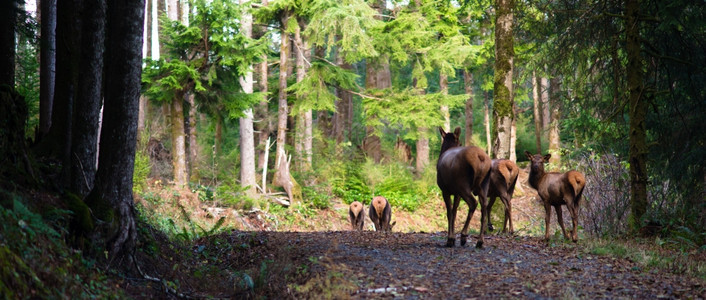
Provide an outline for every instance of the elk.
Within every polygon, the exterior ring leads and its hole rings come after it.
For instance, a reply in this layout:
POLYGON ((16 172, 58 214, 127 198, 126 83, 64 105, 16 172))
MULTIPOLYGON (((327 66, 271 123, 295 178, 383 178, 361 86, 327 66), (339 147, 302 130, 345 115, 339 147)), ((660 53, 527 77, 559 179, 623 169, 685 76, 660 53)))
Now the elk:
POLYGON ((375 196, 373 199, 369 208, 369 216, 374 225, 376 231, 390 231, 396 222, 390 223, 391 217, 391 208, 386 198, 381 196, 375 196))
POLYGON ((549 240, 550 216, 552 205, 557 215, 558 222, 566 239, 571 238, 574 243, 578 241, 577 233, 579 205, 586 182, 584 175, 577 171, 572 170, 565 173, 549 172, 544 172, 544 163, 549 161, 551 154, 542 155, 538 154, 533 155, 529 152, 525 150, 525 154, 530 160, 530 165, 529 184, 537 191, 545 209, 545 240, 549 240), (561 206, 566 205, 571 216, 573 225, 570 238, 567 234, 564 225, 561 206))
POLYGON ((515 163, 510 160, 504 159, 492 159, 488 184, 484 185, 484 189, 486 190, 488 199, 488 218, 487 222, 489 231, 494 231, 490 218, 490 213, 497 197, 499 197, 504 205, 505 218, 502 232, 506 233, 508 229, 508 222, 511 235, 514 231, 511 215, 512 215, 512 209, 511 202, 519 172, 519 169, 515 163))
POLYGON ((349 211, 349 216, 351 224, 353 230, 363 230, 364 226, 365 213, 364 208, 362 202, 355 201, 350 204, 349 211))
POLYGON ((481 228, 476 248, 482 248, 488 213, 486 191, 483 187, 489 179, 489 171, 491 167, 491 159, 482 149, 474 146, 460 147, 460 127, 456 128, 453 134, 444 132, 443 128, 439 127, 442 140, 440 153, 437 165, 437 183, 441 190, 446 208, 446 212, 448 223, 448 233, 446 247, 453 247, 455 243, 454 225, 459 204, 462 198, 470 208, 461 233, 461 245, 465 246, 468 235, 470 221, 478 203, 472 194, 478 195, 481 206, 481 228), (453 203, 450 196, 454 196, 453 203))

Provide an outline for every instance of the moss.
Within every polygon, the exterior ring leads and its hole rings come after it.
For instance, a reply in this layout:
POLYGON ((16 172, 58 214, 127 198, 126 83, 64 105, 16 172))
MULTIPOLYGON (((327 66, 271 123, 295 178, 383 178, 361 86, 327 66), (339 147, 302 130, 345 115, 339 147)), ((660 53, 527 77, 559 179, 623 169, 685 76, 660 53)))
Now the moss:
POLYGON ((51 294, 47 289, 34 271, 24 262, 22 258, 12 251, 6 246, 0 246, 0 294, 6 299, 23 298, 32 296, 33 297, 43 298, 51 294))
POLYGON ((76 195, 70 192, 65 194, 63 199, 68 206, 69 210, 71 210, 74 216, 73 222, 78 228, 82 232, 89 232, 94 229, 94 225, 89 207, 76 195))

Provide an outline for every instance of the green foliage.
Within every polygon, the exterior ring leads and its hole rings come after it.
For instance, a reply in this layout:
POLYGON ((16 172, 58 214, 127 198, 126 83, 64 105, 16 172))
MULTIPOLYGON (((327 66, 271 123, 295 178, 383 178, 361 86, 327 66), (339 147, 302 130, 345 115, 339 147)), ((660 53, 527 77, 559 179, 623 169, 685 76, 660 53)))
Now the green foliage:
POLYGON ((298 100, 293 106, 291 110, 291 115, 297 115, 308 110, 323 110, 334 111, 337 98, 332 89, 335 87, 351 90, 355 88, 355 81, 358 76, 355 73, 319 60, 312 62, 304 79, 300 82, 294 84, 287 88, 287 92, 294 92, 298 100))
POLYGON ((133 177, 133 193, 141 193, 145 189, 147 184, 147 180, 151 170, 150 160, 148 155, 142 151, 136 151, 135 158, 133 177))
POLYGON ((331 196, 325 191, 325 187, 321 186, 311 186, 307 185, 302 187, 303 199, 306 199, 314 208, 319 209, 326 209, 331 208, 331 201, 330 203, 331 196))
POLYGON ((378 12, 374 10, 363 0, 345 0, 341 1, 331 0, 319 0, 317 1, 305 1, 301 8, 302 14, 309 16, 309 22, 304 34, 308 36, 312 45, 319 46, 326 46, 329 52, 336 48, 343 53, 346 62, 353 63, 365 58, 378 56, 375 46, 376 44, 370 32, 382 24, 373 17, 378 12))
POLYGON ((345 172, 342 177, 332 178, 330 181, 332 186, 332 190, 335 195, 343 199, 346 204, 349 204, 355 201, 358 201, 362 203, 369 203, 372 198, 371 192, 363 177, 359 164, 351 162, 344 165, 345 172))
POLYGON ((8 207, 0 206, 0 294, 10 299, 39 297, 40 298, 93 298, 114 299, 124 297, 114 293, 105 276, 93 268, 94 262, 82 257, 82 253, 71 250, 64 242, 65 232, 54 228, 64 228, 69 211, 55 209, 45 212, 53 221, 48 221, 25 204, 22 198, 12 194, 12 205, 8 207))
POLYGON ((213 200, 223 205, 237 209, 248 211, 259 204, 255 200, 249 197, 245 193, 248 187, 243 187, 236 181, 234 177, 230 177, 233 179, 223 182, 217 186, 213 194, 213 200))

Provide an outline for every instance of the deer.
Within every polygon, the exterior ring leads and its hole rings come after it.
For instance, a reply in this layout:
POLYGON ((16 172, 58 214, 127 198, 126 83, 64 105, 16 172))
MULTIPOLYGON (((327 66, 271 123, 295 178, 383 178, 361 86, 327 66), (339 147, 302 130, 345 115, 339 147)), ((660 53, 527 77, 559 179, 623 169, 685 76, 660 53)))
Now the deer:
POLYGON ((484 232, 486 228, 488 210, 486 189, 482 189, 490 179, 489 174, 491 166, 491 159, 481 148, 474 146, 461 147, 459 139, 460 135, 460 127, 456 128, 453 133, 446 133, 443 128, 439 127, 442 141, 440 154, 437 164, 437 183, 442 192, 445 205, 448 224, 447 239, 446 247, 455 247, 455 237, 454 226, 456 214, 462 198, 470 208, 461 233, 461 246, 465 246, 469 231, 469 225, 478 203, 472 194, 478 195, 481 207, 481 228, 476 248, 482 248, 484 241, 484 232), (453 203, 450 197, 453 196, 453 203))
POLYGON ((355 201, 350 204, 349 211, 349 216, 351 224, 353 230, 363 230, 364 226, 365 213, 364 208, 362 203, 358 201, 355 201))
POLYGON ((389 203, 385 197, 379 196, 375 196, 371 202, 369 209, 369 216, 374 225, 376 231, 391 231, 396 222, 390 223, 391 217, 391 207, 389 203))
POLYGON ((515 163, 510 160, 504 159, 493 159, 491 162, 490 175, 490 179, 484 187, 486 191, 488 200, 488 230, 492 232, 494 229, 490 217, 490 213, 497 197, 499 197, 504 205, 504 214, 503 233, 507 233, 509 224, 509 234, 515 233, 512 221, 512 210, 511 201, 514 191, 519 172, 519 169, 515 163))
POLYGON ((578 171, 572 170, 565 173, 553 172, 545 172, 544 165, 551 158, 551 154, 547 154, 543 156, 539 154, 534 155, 525 150, 525 154, 530 160, 530 167, 529 182, 530 186, 536 190, 545 208, 545 241, 549 241, 549 232, 551 216, 551 207, 553 206, 557 215, 558 222, 566 239, 570 239, 574 242, 578 241, 577 231, 578 223, 578 215, 581 197, 586 183, 584 175, 578 171), (566 205, 572 219, 573 227, 570 238, 566 231, 562 216, 561 205, 566 205))

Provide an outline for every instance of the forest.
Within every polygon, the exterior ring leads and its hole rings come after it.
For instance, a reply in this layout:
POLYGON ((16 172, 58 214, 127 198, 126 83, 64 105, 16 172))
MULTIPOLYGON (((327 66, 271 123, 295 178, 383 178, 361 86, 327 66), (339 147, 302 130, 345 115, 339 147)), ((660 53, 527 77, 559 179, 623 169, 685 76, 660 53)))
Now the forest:
POLYGON ((0 295, 5 299, 64 298, 469 298, 704 298, 706 291, 706 3, 702 1, 614 0, 339 0, 10 0, 0 3, 0 295), (465 146, 469 167, 453 174, 449 157, 465 146), (508 183, 499 189, 494 174, 501 174, 508 183), (376 198, 390 206, 378 214, 376 198), (563 183, 560 196, 546 192, 563 183), (353 208, 364 216, 357 224, 353 219, 353 208), (514 170, 512 179, 497 166, 514 170))

